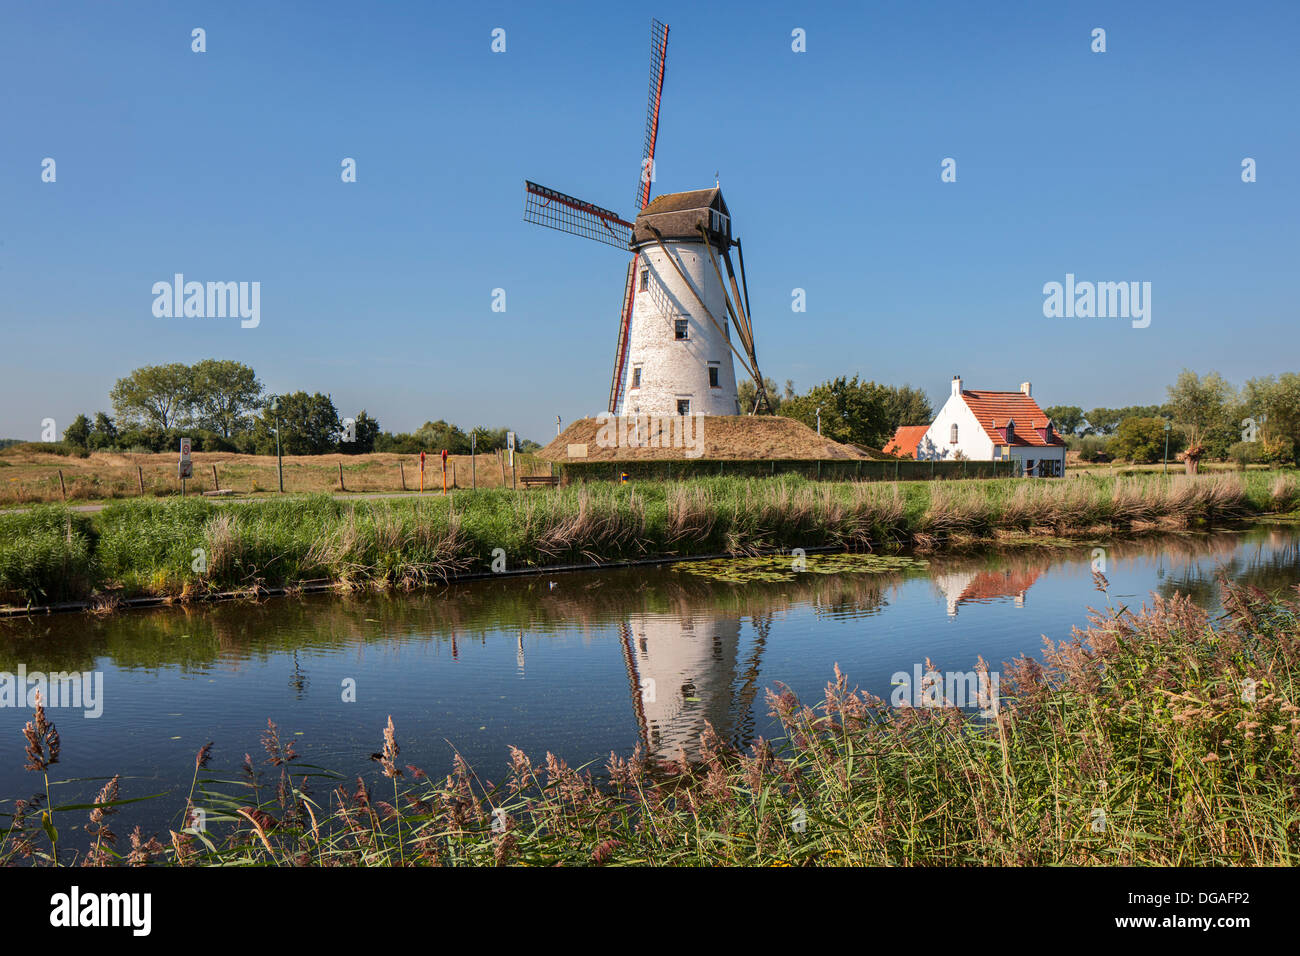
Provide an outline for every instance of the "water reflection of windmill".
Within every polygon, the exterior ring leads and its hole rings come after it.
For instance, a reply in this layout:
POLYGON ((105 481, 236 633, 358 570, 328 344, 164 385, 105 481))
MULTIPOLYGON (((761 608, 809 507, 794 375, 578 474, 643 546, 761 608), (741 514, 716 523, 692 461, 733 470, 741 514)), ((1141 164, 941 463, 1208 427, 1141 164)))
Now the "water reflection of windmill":
POLYGON ((689 611, 633 614, 619 626, 640 740, 649 758, 672 761, 682 752, 695 760, 701 735, 710 724, 721 739, 740 746, 747 745, 754 731, 753 703, 758 688, 761 659, 770 626, 770 616, 751 618, 753 637, 744 655, 741 617, 689 615, 689 611))

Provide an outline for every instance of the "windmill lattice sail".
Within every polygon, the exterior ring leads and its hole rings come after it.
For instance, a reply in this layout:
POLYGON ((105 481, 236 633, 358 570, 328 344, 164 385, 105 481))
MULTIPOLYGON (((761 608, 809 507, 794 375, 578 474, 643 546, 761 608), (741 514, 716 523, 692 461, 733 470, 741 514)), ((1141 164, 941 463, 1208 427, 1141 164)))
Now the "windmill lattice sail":
POLYGON ((625 250, 629 248, 632 226, 612 211, 526 180, 526 203, 524 217, 526 221, 607 244, 625 250))
POLYGON ((668 26, 653 18, 651 24, 651 54, 648 99, 641 169, 634 209, 638 212, 648 204, 654 169, 654 160, 666 63, 668 26))

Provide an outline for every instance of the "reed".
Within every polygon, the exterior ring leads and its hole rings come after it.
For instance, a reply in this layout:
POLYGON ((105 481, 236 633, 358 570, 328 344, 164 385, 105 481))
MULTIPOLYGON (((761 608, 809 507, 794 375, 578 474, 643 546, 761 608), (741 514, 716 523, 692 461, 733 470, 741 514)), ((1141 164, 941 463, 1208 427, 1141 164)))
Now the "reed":
POLYGON ((678 482, 639 482, 628 486, 587 484, 521 493, 500 489, 433 497, 344 501, 323 495, 223 504, 201 499, 116 502, 93 516, 50 505, 0 516, 0 603, 31 606, 78 599, 109 607, 124 598, 148 594, 186 600, 217 592, 300 586, 306 582, 328 581, 342 588, 419 586, 471 571, 499 570, 502 555, 507 569, 724 553, 741 555, 800 547, 877 548, 989 540, 1006 533, 1111 534, 1226 522, 1300 506, 1300 484, 1286 472, 1251 472, 1194 477, 1149 475, 1114 478, 1085 476, 1059 481, 1012 479, 916 482, 816 482, 789 475, 770 479, 707 478, 678 482))

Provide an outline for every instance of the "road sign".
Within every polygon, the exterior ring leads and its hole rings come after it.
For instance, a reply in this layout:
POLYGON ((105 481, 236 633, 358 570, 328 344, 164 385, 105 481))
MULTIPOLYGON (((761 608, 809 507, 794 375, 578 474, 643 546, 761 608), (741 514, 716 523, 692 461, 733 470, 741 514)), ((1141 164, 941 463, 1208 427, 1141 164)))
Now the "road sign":
POLYGON ((182 479, 192 478, 191 439, 187 437, 181 437, 179 445, 178 478, 182 479))
POLYGON ((514 456, 516 445, 516 433, 510 430, 507 434, 507 446, 509 453, 509 459, 511 467, 514 468, 514 456))

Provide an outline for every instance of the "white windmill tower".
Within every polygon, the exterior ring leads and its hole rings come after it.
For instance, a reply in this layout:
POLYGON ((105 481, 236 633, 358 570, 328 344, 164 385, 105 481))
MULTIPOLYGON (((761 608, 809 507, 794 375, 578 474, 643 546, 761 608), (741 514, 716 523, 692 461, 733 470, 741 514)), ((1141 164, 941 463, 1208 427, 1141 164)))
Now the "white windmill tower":
POLYGON ((732 238, 730 214, 719 188, 664 194, 649 202, 654 173, 654 158, 666 60, 668 27, 652 19, 650 90, 635 223, 629 223, 613 212, 526 180, 525 220, 633 251, 627 272, 608 407, 615 415, 739 414, 733 355, 757 384, 757 400, 751 412, 768 403, 756 357, 740 241, 732 238), (741 280, 738 286, 729 251, 734 244, 738 250, 741 280))

